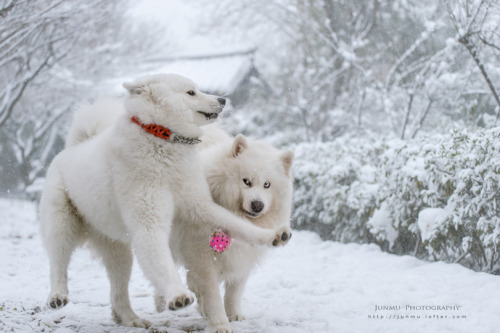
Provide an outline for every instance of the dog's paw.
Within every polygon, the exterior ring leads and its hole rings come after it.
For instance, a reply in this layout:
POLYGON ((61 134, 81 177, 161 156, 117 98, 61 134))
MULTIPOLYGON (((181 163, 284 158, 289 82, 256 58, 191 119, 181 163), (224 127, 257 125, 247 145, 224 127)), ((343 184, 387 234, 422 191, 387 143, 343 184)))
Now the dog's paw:
POLYGON ((282 246, 286 245, 292 236, 292 234, 290 228, 286 227, 284 228, 283 228, 278 231, 276 236, 273 242, 273 246, 282 246))
POLYGON ((50 296, 47 302, 48 306, 53 309, 58 309, 63 307, 68 304, 68 296, 63 294, 55 294, 51 296, 50 296))
POLYGON ((140 318, 136 315, 135 314, 123 315, 118 314, 115 310, 112 310, 112 312, 113 320, 118 324, 123 326, 132 327, 143 328, 147 328, 151 327, 151 323, 147 320, 140 318))
POLYGON ((232 327, 228 324, 223 324, 225 325, 219 325, 213 326, 213 332, 218 333, 233 333, 233 331, 232 327))
POLYGON ((188 306, 194 302, 194 297, 191 295, 187 294, 183 294, 173 298, 168 304, 169 310, 173 310, 174 311, 185 307, 188 306))
POLYGON ((165 311, 166 307, 166 301, 164 297, 162 296, 155 296, 154 298, 156 311, 160 313, 165 311))
POLYGON ((151 327, 152 324, 148 320, 142 319, 138 317, 134 317, 136 318, 132 318, 125 320, 120 320, 119 324, 123 326, 130 327, 143 328, 147 328, 151 327))
POLYGON ((233 332, 232 328, 217 328, 219 329, 215 329, 214 332, 217 333, 233 333, 233 332))
POLYGON ((128 321, 123 321, 121 324, 124 326, 131 327, 144 328, 148 328, 152 326, 151 322, 145 319, 137 318, 135 318, 128 321))
POLYGON ((247 319, 241 314, 237 313, 236 313, 234 314, 228 315, 229 322, 230 321, 243 321, 247 319))

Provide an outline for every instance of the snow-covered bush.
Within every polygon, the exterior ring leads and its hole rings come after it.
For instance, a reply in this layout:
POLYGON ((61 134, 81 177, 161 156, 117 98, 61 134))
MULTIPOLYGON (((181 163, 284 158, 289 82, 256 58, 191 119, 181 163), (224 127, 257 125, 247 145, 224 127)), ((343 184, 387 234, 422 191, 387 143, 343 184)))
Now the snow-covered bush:
POLYGON ((447 199, 444 209, 449 213, 438 226, 436 234, 428 240, 427 245, 429 251, 453 261, 463 261, 466 265, 479 270, 494 272, 500 272, 500 266, 499 254, 500 246, 500 195, 500 128, 478 131, 474 133, 460 132, 453 133, 451 140, 443 141, 440 147, 439 156, 440 163, 438 171, 441 177, 441 182, 443 189, 447 195, 447 199))
POLYGON ((392 240, 392 248, 399 253, 407 253, 414 249, 418 241, 417 237, 418 231, 416 224, 419 211, 428 205, 423 194, 431 192, 427 185, 425 169, 425 159, 433 151, 431 146, 423 148, 409 142, 402 143, 398 142, 395 146, 385 152, 381 158, 381 162, 378 166, 380 173, 384 175, 383 185, 379 193, 378 200, 385 203, 384 207, 391 219, 390 224, 397 232, 396 240, 392 240))
POLYGON ((309 228, 317 231, 325 238, 346 242, 360 241, 365 242, 372 241, 373 237, 369 231, 366 222, 372 214, 376 206, 376 199, 381 183, 376 167, 379 153, 387 148, 383 141, 371 142, 367 140, 340 139, 333 142, 325 143, 311 143, 298 145, 295 149, 296 159, 294 170, 295 181, 294 208, 293 218, 296 228, 309 228))
POLYGON ((500 127, 473 133, 456 131, 444 136, 431 136, 409 141, 392 140, 388 141, 373 141, 366 139, 348 140, 344 138, 328 143, 302 144, 296 147, 294 217, 295 227, 312 229, 322 233, 323 237, 342 241, 375 242, 388 251, 400 254, 413 254, 421 258, 458 262, 476 270, 500 273, 500 127))

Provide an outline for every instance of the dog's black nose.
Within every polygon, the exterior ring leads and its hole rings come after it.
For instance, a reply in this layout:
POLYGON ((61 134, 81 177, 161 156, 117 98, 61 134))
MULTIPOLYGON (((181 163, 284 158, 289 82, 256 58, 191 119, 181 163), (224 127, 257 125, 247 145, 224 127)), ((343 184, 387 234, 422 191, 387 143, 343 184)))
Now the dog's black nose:
POLYGON ((264 203, 260 201, 252 201, 251 203, 251 207, 253 212, 258 213, 262 212, 262 211, 264 207, 264 203))
POLYGON ((219 103, 223 106, 226 104, 226 99, 224 98, 219 98, 217 99, 219 103))

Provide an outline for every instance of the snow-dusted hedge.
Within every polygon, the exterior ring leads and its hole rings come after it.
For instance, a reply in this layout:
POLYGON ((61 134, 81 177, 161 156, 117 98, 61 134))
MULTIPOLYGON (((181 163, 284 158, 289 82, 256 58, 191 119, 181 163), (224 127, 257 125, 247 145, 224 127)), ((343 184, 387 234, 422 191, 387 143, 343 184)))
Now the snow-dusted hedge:
POLYGON ((296 147, 294 211, 293 215, 295 227, 316 230, 325 238, 348 242, 375 242, 388 251, 400 254, 413 254, 421 258, 458 262, 472 269, 499 273, 500 267, 500 128, 486 130, 480 130, 474 133, 454 132, 449 135, 427 137, 412 141, 371 141, 367 139, 340 139, 334 142, 309 144, 301 144, 296 147))
POLYGON ((297 228, 311 228, 319 232, 322 237, 348 242, 361 241, 365 242, 372 241, 373 237, 367 227, 367 222, 377 204, 376 195, 381 185, 381 179, 376 168, 379 154, 387 149, 383 142, 368 143, 362 140, 338 140, 333 142, 324 143, 302 144, 295 148, 295 161, 294 170, 295 175, 294 192, 294 222, 297 228))

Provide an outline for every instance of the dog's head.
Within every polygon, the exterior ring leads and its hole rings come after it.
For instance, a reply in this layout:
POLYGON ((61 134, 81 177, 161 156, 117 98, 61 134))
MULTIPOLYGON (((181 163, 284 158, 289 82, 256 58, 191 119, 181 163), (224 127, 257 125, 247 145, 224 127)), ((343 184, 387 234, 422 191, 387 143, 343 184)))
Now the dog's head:
MULTIPOLYGON (((206 173, 214 200, 219 204, 233 212, 237 212, 259 226, 272 228, 278 225, 289 223, 289 216, 291 207, 292 185, 291 169, 294 155, 291 151, 282 152, 261 141, 251 140, 240 134, 235 137, 230 147, 226 147, 222 155, 213 154, 214 161, 205 166, 206 173)), ((212 153, 208 150, 205 156, 212 153)))
POLYGON ((226 100, 218 96, 211 95, 201 92, 196 84, 192 81, 179 75, 173 74, 157 74, 140 78, 132 82, 122 84, 128 90, 130 97, 126 105, 127 112, 132 116, 136 116, 144 123, 153 123, 167 127, 183 135, 200 137, 201 130, 197 127, 212 123, 218 116, 224 107, 226 100))

